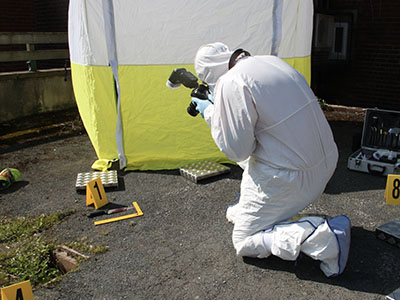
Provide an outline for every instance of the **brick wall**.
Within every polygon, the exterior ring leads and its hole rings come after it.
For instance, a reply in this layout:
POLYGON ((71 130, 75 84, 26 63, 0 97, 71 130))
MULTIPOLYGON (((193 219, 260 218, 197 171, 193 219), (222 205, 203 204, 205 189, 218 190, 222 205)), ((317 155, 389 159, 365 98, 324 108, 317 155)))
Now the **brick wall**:
POLYGON ((30 32, 28 31, 38 32, 42 31, 47 32, 67 32, 68 8, 69 0, 1 0, 0 21, 0 31, 7 32, 30 32))
POLYGON ((68 12, 68 0, 34 0, 35 5, 36 15, 35 21, 36 31, 49 32, 67 32, 68 12))
POLYGON ((0 31, 16 32, 31 31, 35 26, 35 8, 34 4, 32 0, 1 0, 0 21, 0 31))
POLYGON ((313 88, 317 95, 323 98, 329 103, 333 103, 354 106, 400 110, 400 2, 388 0, 373 1, 367 0, 343 0, 325 1, 315 1, 315 11, 340 16, 351 16, 349 47, 349 59, 345 61, 331 61, 327 59, 323 50, 314 48, 313 59, 313 88))
MULTIPOLYGON (((0 21, 0 32, 67 32, 68 10, 69 0, 1 0, 0 21)), ((12 62, 0 63, 0 72, 23 71, 28 70, 26 62, 12 62)), ((65 65, 65 60, 52 60, 50 61, 37 61, 38 69, 60 68, 65 65)), ((15 46, 9 47, 1 46, 0 50, 25 50, 25 45, 15 46)), ((67 48, 69 45, 55 45, 50 47, 55 48, 67 48)), ((37 49, 43 49, 50 46, 37 46, 37 49)))

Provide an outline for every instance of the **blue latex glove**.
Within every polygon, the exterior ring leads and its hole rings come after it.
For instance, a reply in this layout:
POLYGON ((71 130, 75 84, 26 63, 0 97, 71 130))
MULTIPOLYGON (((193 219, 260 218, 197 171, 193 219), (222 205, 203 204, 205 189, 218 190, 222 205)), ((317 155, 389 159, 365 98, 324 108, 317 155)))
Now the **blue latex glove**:
POLYGON ((192 98, 192 102, 196 103, 196 109, 201 115, 204 119, 204 112, 205 110, 212 102, 208 100, 203 100, 193 97, 192 98))

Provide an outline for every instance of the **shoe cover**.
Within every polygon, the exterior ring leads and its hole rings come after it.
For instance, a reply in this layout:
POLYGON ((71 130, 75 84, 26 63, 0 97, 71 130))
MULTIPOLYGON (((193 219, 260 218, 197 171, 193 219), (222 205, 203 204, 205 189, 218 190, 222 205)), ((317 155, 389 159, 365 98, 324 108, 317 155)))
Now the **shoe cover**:
POLYGON ((301 246, 301 252, 316 260, 321 261, 320 267, 321 269, 327 277, 331 277, 339 275, 343 272, 346 265, 349 252, 350 242, 350 230, 351 226, 350 221, 346 216, 340 216, 324 221, 324 223, 318 226, 308 238, 304 240, 301 246))
POLYGON ((338 272, 329 276, 330 277, 337 276, 341 274, 344 270, 346 266, 348 258, 351 240, 351 223, 348 217, 341 215, 343 216, 338 216, 327 221, 329 226, 336 237, 338 244, 339 248, 339 252, 337 261, 338 267, 338 272))

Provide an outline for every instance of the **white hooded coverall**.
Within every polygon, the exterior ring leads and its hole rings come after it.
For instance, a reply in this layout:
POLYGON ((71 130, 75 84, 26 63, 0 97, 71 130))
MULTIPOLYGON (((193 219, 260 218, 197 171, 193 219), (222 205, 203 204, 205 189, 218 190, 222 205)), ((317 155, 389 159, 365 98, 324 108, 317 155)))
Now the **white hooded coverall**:
POLYGON ((204 112, 204 118, 211 128, 212 137, 219 148, 228 158, 238 163, 244 170, 240 190, 240 199, 237 204, 229 207, 227 211, 227 219, 234 224, 232 239, 237 255, 262 258, 273 254, 288 260, 295 260, 301 251, 322 262, 321 268, 327 276, 338 275, 338 264, 339 246, 335 236, 324 219, 316 217, 307 218, 293 223, 281 223, 292 217, 319 198, 336 168, 338 153, 331 130, 316 98, 303 76, 280 58, 273 56, 245 56, 239 59, 234 67, 228 71, 228 62, 232 53, 222 42, 202 46, 197 53, 195 61, 196 72, 200 79, 209 85, 214 94, 214 105, 209 105, 204 112))

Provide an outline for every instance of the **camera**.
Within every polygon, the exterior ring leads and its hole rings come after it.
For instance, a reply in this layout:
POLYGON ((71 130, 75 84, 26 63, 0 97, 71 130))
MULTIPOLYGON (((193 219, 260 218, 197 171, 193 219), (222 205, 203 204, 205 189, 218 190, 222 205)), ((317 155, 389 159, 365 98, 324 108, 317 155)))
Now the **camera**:
MULTIPOLYGON (((208 86, 202 84, 198 84, 198 79, 196 76, 189 72, 184 68, 178 68, 173 71, 168 79, 166 84, 170 89, 174 89, 179 88, 182 84, 186 87, 192 89, 190 96, 195 97, 202 100, 208 100, 209 90, 208 86)), ((198 112, 196 109, 196 103, 191 102, 186 111, 193 117, 197 116, 198 112)))

